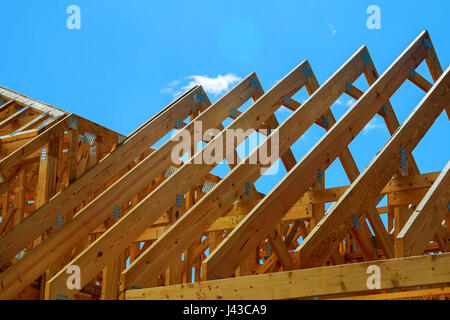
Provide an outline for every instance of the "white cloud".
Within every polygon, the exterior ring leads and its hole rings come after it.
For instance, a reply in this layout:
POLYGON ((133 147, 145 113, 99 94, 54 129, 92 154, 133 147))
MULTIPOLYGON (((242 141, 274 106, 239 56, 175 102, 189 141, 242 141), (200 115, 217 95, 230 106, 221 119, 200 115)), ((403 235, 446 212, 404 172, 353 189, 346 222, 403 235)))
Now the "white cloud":
POLYGON ((335 36, 337 32, 337 31, 332 24, 329 24, 329 28, 330 26, 332 36, 335 36))
POLYGON ((169 88, 165 88, 160 90, 160 94, 169 94, 167 95, 173 94, 174 91, 173 88, 167 87, 169 88))
POLYGON ((167 94, 176 97, 196 85, 201 85, 207 93, 217 96, 229 90, 231 86, 241 80, 242 78, 233 74, 229 73, 225 75, 220 75, 220 74, 216 77, 211 77, 199 75, 194 75, 188 76, 181 80, 175 80, 168 84, 168 87, 160 90, 160 94, 167 94))
POLYGON ((335 103, 333 104, 337 105, 350 107, 351 106, 354 104, 355 100, 351 98, 347 100, 343 99, 339 99, 341 98, 337 99, 335 103))
POLYGON ((192 79, 190 83, 186 86, 181 89, 186 90, 196 85, 202 85, 206 92, 217 96, 218 95, 228 90, 231 85, 236 83, 242 79, 234 74, 227 74, 223 76, 219 74, 216 78, 212 78, 205 76, 201 76, 195 75, 187 77, 188 79, 192 79))
POLYGON ((349 99, 346 103, 346 104, 348 107, 352 106, 355 102, 355 100, 353 99, 349 99))
POLYGON ((363 130, 363 134, 366 134, 373 130, 378 129, 385 129, 385 127, 383 123, 377 118, 373 118, 364 128, 363 130))
POLYGON ((335 103, 337 105, 343 105, 344 103, 341 99, 337 99, 335 103))

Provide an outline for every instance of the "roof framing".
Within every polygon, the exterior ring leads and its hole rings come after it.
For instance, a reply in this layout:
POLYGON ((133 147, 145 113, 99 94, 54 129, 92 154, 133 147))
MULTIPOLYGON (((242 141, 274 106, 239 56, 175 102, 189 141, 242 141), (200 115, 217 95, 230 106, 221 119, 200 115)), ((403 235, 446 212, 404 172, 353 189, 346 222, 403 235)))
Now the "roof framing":
POLYGON ((145 122, 127 137, 88 120, 0 87, 0 299, 334 299, 407 299, 448 297, 448 253, 450 249, 449 178, 450 161, 440 172, 421 173, 411 153, 444 109, 450 120, 450 67, 443 71, 428 33, 424 30, 380 77, 365 45, 358 50, 321 86, 309 62, 304 60, 266 93, 255 73, 250 74, 213 104, 201 86, 193 87, 145 122), (382 117, 391 137, 361 173, 348 146, 376 114, 382 117), (389 100, 407 79, 427 94, 401 125, 389 100), (279 158, 287 173, 268 194, 260 193, 254 185, 268 168, 257 155, 274 147, 279 149, 279 158), (265 139, 242 160, 236 149, 245 141, 228 135, 229 129, 245 130, 268 129, 265 139), (315 124, 324 129, 322 138, 298 161, 290 148, 315 124), (351 185, 325 188, 326 170, 337 158, 351 185), (335 119, 330 107, 344 93, 357 101, 340 119, 335 119), (174 162, 171 156, 186 132, 195 138, 188 143, 188 158, 183 162, 174 162), (381 269, 381 287, 371 290, 367 285, 367 267, 381 269), (68 288, 67 281, 73 265, 80 267, 81 288, 68 288), (231 171, 221 178, 213 174, 213 159, 226 161, 231 171), (275 113, 283 106, 293 113, 280 124, 275 113), (430 72, 432 82, 415 70, 424 60, 430 72), (363 74, 370 88, 363 92, 355 83, 363 74), (295 96, 304 87, 310 96, 301 104, 295 96), (222 155, 212 154, 218 144, 224 147, 222 155), (211 138, 204 135, 212 127, 217 129, 211 138), (387 206, 379 206, 383 197, 387 197, 387 206), (231 119, 231 123, 225 128, 223 122, 231 119), (172 139, 164 140, 175 129, 172 139), (327 211, 325 204, 335 202, 327 211), (200 140, 205 145, 197 151, 200 140))

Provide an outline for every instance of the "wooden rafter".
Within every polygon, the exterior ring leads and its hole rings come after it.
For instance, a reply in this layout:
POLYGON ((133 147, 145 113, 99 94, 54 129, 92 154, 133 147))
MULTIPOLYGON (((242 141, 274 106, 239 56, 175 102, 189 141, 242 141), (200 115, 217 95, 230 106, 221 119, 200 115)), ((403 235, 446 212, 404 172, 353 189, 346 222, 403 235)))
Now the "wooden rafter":
POLYGON ((450 209, 450 163, 449 161, 437 179, 426 194, 397 237, 400 240, 401 250, 404 256, 410 256, 423 254, 429 241, 431 241, 435 233, 442 229, 442 222, 447 215, 450 209))
MULTIPOLYGON (((132 135, 118 148, 96 166, 87 172, 79 179, 74 182, 36 211, 30 218, 25 220, 26 224, 22 223, 10 233, 0 239, 0 246, 9 250, 1 255, 2 263, 9 259, 50 227, 56 225, 61 208, 67 212, 71 210, 96 190, 101 185, 105 183, 115 175, 124 166, 131 162, 160 138, 170 131, 175 125, 174 116, 185 117, 203 101, 195 102, 194 95, 203 90, 198 86, 173 103, 163 112, 156 116, 143 127, 132 135)), ((71 245, 76 243, 78 238, 69 243, 65 240, 61 241, 58 236, 67 239, 64 233, 72 228, 74 234, 82 236, 82 230, 91 231, 85 228, 85 221, 93 221, 85 214, 76 216, 81 223, 67 222, 57 233, 27 255, 22 260, 0 276, 0 280, 3 284, 5 289, 0 292, 0 296, 11 294, 13 296, 29 283, 35 279, 37 275, 45 271, 49 264, 60 257, 53 249, 57 248, 63 255, 71 245), (21 286, 13 286, 16 281, 18 274, 22 274, 21 286), (20 271, 21 266, 25 267, 28 277, 20 271), (49 257, 48 252, 54 253, 49 257), (34 266, 32 269, 26 266, 34 266)), ((107 214, 112 216, 113 206, 107 214)), ((94 229, 102 220, 98 222, 94 221, 94 229)))
MULTIPOLYGON (((80 266, 82 270, 89 270, 89 274, 84 274, 85 281, 93 277, 108 259, 110 255, 122 250, 168 209, 172 206, 177 194, 183 194, 195 185, 196 181, 208 173, 215 166, 206 164, 200 165, 195 164, 203 162, 203 153, 205 149, 202 149, 155 190, 151 193, 121 219, 118 224, 114 226, 106 232, 81 255, 71 262, 80 266), (82 265, 92 265, 91 255, 98 256, 101 251, 102 260, 97 258, 95 267, 83 268, 82 265), (114 243, 116 247, 112 248, 109 244, 112 238, 122 239, 114 243), (140 224, 136 224, 136 219, 140 220, 140 224), (178 181, 183 181, 182 185, 178 181), (128 235, 125 239, 124 234, 128 235)), ((264 120, 268 119, 281 105, 280 100, 285 95, 290 95, 299 90, 305 81, 304 69, 305 63, 303 63, 293 72, 281 81, 276 86, 266 93, 259 99, 231 124, 228 129, 240 129, 245 130, 261 126, 264 120)), ((57 292, 70 296, 75 292, 65 289, 65 271, 64 269, 47 283, 49 290, 48 298, 56 297, 57 292)), ((209 125, 212 121, 216 122, 218 117, 218 111, 211 113, 207 112, 212 106, 195 120, 201 121, 205 128, 215 127, 209 125)), ((226 139, 225 131, 221 131, 210 143, 218 139, 226 139)), ((226 108, 229 103, 219 110, 228 117, 230 110, 226 108)), ((226 98, 222 97, 215 105, 224 103, 226 98)), ((158 156, 160 152, 154 152, 154 157, 158 156)), ((246 87, 255 89, 251 84, 246 87)), ((243 104, 246 100, 240 100, 239 103, 243 104)), ((169 141, 165 144, 174 143, 174 141, 169 141)), ((191 122, 190 127, 195 126, 191 122)))
POLYGON ((300 246, 296 251, 300 264, 304 266, 316 266, 321 264, 326 256, 341 238, 343 234, 352 223, 352 214, 359 216, 377 197, 378 193, 399 168, 401 148, 407 148, 411 152, 433 123, 450 99, 450 67, 428 93, 418 106, 357 179, 335 204, 327 215, 300 246))
POLYGON ((249 75, 213 104, 201 86, 194 86, 136 129, 127 137, 84 118, 0 87, 0 299, 388 299, 424 299, 449 298, 448 254, 450 250, 449 177, 450 162, 439 172, 421 173, 412 152, 444 109, 450 120, 450 67, 443 71, 428 33, 424 30, 380 77, 368 51, 364 45, 323 84, 319 84, 309 63, 305 60, 265 93, 255 73, 249 75), (382 117, 391 137, 363 171, 359 171, 348 146, 376 114, 382 117), (401 126, 389 99, 408 80, 427 94, 401 126), (264 174, 267 165, 253 160, 274 147, 278 147, 278 157, 287 173, 268 194, 260 193, 254 185, 264 174), (243 160, 236 149, 245 139, 228 136, 230 128, 241 131, 267 129, 266 138, 243 160), (298 162, 290 149, 313 124, 324 128, 324 135, 298 162), (326 170, 338 158, 351 184, 325 188, 326 170), (343 93, 357 100, 340 119, 335 119, 330 107, 343 93), (81 290, 66 287, 67 271, 73 264, 81 268, 81 290), (188 151, 187 161, 179 163, 172 156, 188 133, 195 138, 182 148, 188 151), (381 270, 381 286, 374 289, 368 285, 368 267, 381 270), (212 174, 218 160, 226 160, 231 172, 221 177, 212 174), (293 114, 280 124, 275 113, 283 105, 293 114), (424 60, 431 74, 432 82, 415 70, 424 60), (310 97, 300 103, 294 96, 303 86, 310 97), (370 88, 363 92, 355 83, 363 74, 370 88), (174 129, 183 129, 168 139, 166 135, 174 129), (218 144, 224 147, 222 156, 216 154, 218 144), (212 128, 216 128, 216 135, 204 136, 212 128), (205 146, 197 151, 199 140, 205 146), (387 205, 379 205, 384 197, 387 205), (232 122, 225 129, 223 122, 232 122))

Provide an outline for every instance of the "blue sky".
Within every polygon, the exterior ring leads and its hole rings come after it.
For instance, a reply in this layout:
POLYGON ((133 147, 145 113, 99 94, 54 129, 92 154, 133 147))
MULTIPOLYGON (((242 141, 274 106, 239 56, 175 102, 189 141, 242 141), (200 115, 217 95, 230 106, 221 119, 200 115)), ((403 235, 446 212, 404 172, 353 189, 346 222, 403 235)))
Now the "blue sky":
MULTIPOLYGON (((209 98, 214 101, 238 80, 255 71, 266 91, 302 60, 308 59, 320 83, 324 83, 361 45, 367 45, 379 73, 383 72, 422 30, 428 29, 444 70, 450 63, 449 22, 450 2, 446 1, 321 1, 176 1, 48 0, 44 1, 18 0, 2 3, 2 18, 0 24, 2 39, 0 85, 84 117, 124 134, 128 134, 170 102, 176 93, 194 83, 201 82, 207 85, 209 98), (368 5, 377 4, 381 10, 381 30, 369 30, 366 25, 368 5), (68 30, 66 7, 75 4, 81 8, 81 30, 68 30)), ((414 153, 422 172, 441 171, 450 157, 449 124, 445 114, 441 116, 414 153)), ((361 171, 389 137, 380 118, 373 121, 350 146, 361 171)), ((404 120, 425 94, 407 82, 391 101, 400 121, 404 120)), ((314 126, 293 148, 297 160, 318 141, 324 130, 314 126)), ((348 183, 339 164, 335 162, 327 172, 326 185, 330 187, 348 183)), ((285 173, 281 170, 279 174, 261 179, 256 187, 266 193, 285 173)), ((352 100, 344 96, 332 108, 337 119, 346 111, 352 100)), ((290 114, 285 109, 276 114, 281 122, 290 114)), ((418 70, 430 80, 428 72, 423 66, 418 70)), ((359 80, 358 85, 363 90, 368 86, 359 80)), ((307 97, 301 93, 299 99, 307 97)))

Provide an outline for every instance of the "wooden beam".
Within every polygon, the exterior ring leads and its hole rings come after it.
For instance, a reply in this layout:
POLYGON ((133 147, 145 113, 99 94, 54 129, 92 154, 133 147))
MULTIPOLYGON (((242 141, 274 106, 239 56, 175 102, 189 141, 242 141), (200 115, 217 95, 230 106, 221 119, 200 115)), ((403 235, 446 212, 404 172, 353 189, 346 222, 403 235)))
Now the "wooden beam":
MULTIPOLYGON (((426 191, 421 190, 420 192, 425 194, 440 174, 440 172, 432 172, 430 173, 419 174, 403 177, 393 177, 385 187, 381 190, 380 195, 384 195, 389 193, 405 191, 411 191, 417 189, 426 189, 426 191)), ((312 204, 321 203, 328 203, 337 201, 345 192, 349 187, 349 185, 337 187, 328 188, 321 190, 315 190, 311 192, 311 198, 308 203, 312 204)), ((299 201, 293 206, 306 206, 299 201)))
POLYGON ((429 241, 433 240, 433 235, 442 227, 442 223, 449 211, 450 197, 450 161, 446 166, 420 203, 414 212, 410 217, 397 237, 401 242, 404 256, 410 256, 423 254, 429 241))
POLYGON ((36 207, 40 207, 44 205, 54 194, 56 190, 56 177, 57 169, 56 171, 58 157, 59 142, 61 138, 60 136, 50 138, 48 142, 48 147, 42 149, 39 167, 39 172, 37 188, 36 195, 36 207))
POLYGON ((13 224, 15 226, 19 224, 24 219, 25 205, 25 198, 26 176, 26 171, 27 173, 26 167, 22 167, 22 168, 17 176, 17 186, 15 190, 15 208, 13 224))
MULTIPOLYGON (((308 168, 300 179, 297 175, 296 178, 295 187, 284 187, 283 180, 262 200, 264 201, 275 194, 281 187, 284 193, 281 197, 273 198, 270 206, 262 206, 262 202, 235 228, 219 248, 204 261, 203 273, 210 279, 216 276, 229 277, 235 268, 239 260, 246 256, 267 233, 269 228, 279 221, 292 207, 294 203, 298 200, 317 179, 318 168, 315 169, 308 168), (300 184, 304 187, 301 191, 297 190, 300 184), (224 257, 228 257, 223 264, 224 257)), ((348 83, 352 83, 366 68, 366 63, 363 58, 363 54, 368 55, 367 48, 362 48, 339 70, 304 103, 302 107, 283 124, 284 127, 291 120, 299 122, 301 118, 303 123, 307 125, 307 116, 301 112, 310 106, 318 112, 325 112, 344 91, 348 83), (294 118, 297 113, 300 118, 294 118)), ((345 150, 337 150, 335 155, 342 155, 344 166, 347 170, 347 174, 354 179, 356 174, 355 165, 352 166, 351 157, 345 150)), ((297 137, 294 133, 288 132, 292 142, 297 137)), ((322 149, 320 156, 325 157, 330 154, 322 149)), ((302 133, 304 129, 299 129, 297 124, 296 132, 302 133)), ((333 160, 327 159, 327 165, 331 164, 333 160)), ((311 165, 317 165, 314 161, 311 165)), ((336 123, 331 130, 336 127, 336 123)), ((298 163, 293 170, 298 167, 298 163)), ((291 170, 288 176, 293 172, 291 170)))
POLYGON ((24 107, 22 106, 20 106, 21 108, 13 114, 0 122, 0 127, 3 127, 16 119, 24 113, 30 110, 32 104, 29 105, 24 107))
MULTIPOLYGON (((428 50, 427 54, 426 61, 428 68, 430 71, 433 81, 436 82, 440 78, 443 73, 443 70, 434 47, 433 43, 431 39, 427 42, 427 48, 428 50)), ((447 104, 445 107, 448 119, 450 120, 450 104, 447 104)))
MULTIPOLYGON (((240 199, 245 192, 245 181, 252 184, 261 173, 260 167, 246 163, 246 165, 243 160, 232 172, 234 177, 231 181, 241 181, 235 185, 228 183, 229 189, 224 187, 217 189, 218 185, 197 203, 195 207, 183 216, 178 223, 169 230, 162 239, 161 244, 159 239, 148 249, 141 256, 134 264, 130 266, 129 270, 133 270, 133 275, 137 276, 149 273, 154 273, 158 274, 158 271, 141 270, 134 272, 133 268, 139 269, 142 267, 148 267, 153 268, 155 264, 160 271, 175 255, 184 250, 184 246, 188 246, 192 240, 196 238, 205 229, 214 222, 215 218, 228 211, 233 202, 236 198, 240 199), (178 239, 175 246, 172 245, 172 236, 179 236, 181 229, 186 230, 183 233, 182 239, 178 239), (145 265, 142 261, 147 261, 149 256, 157 258, 154 264, 145 265), (195 218, 196 216, 195 211, 203 212, 201 221, 195 218), (219 203, 215 200, 211 204, 211 199, 216 199, 220 193, 220 198, 219 203), (251 167, 253 177, 249 177, 248 171, 251 167), (189 231, 184 227, 190 224, 189 231), (207 210, 206 207, 215 209, 207 210), (167 249, 161 251, 162 247, 167 249), (245 175, 241 175, 244 171, 245 175), (159 258, 162 258, 163 263, 159 258)), ((289 83, 296 77, 302 76, 304 65, 310 70, 309 66, 303 64, 298 67, 286 77, 276 86, 265 95, 267 95, 274 90, 280 92, 272 97, 273 101, 283 100, 284 94, 292 94, 292 89, 281 92, 278 86, 285 85, 283 82, 289 83)), ((279 153, 282 154, 290 147, 288 143, 284 148, 280 148, 279 153)), ((130 286, 140 280, 130 277, 130 286)), ((311 125, 315 122, 315 117, 311 117, 311 125)), ((297 79, 297 84, 302 82, 297 79)), ((276 130, 282 130, 282 126, 276 130)))
MULTIPOLYGON (((243 181, 254 182, 261 174, 260 168, 256 165, 249 164, 248 159, 239 164, 227 177, 217 184, 215 188, 198 202, 195 207, 189 212, 161 238, 156 241, 137 261, 122 273, 126 286, 133 285, 145 285, 145 274, 158 274, 171 259, 178 254, 191 239, 205 230, 223 213, 227 211, 228 207, 236 199, 245 193, 243 181), (174 245, 175 238, 177 243, 174 245)), ((363 46, 336 75, 336 87, 343 87, 340 92, 334 88, 334 84, 323 86, 305 102, 306 103, 279 127, 279 150, 281 154, 313 124, 339 96, 344 90, 346 81, 354 81, 366 68, 360 53, 366 50, 363 46)), ((264 141, 260 148, 271 143, 273 135, 264 141)), ((250 249, 236 265, 233 271, 237 268, 240 262, 250 254, 250 249)), ((203 276, 206 270, 202 270, 203 276)), ((259 152, 255 149, 254 153, 259 152)), ((216 276, 212 273, 211 277, 216 276)), ((268 234, 270 229, 264 235, 268 234)))
MULTIPOLYGON (((171 130, 175 125, 175 118, 183 119, 204 102, 194 100, 195 94, 204 92, 201 87, 196 87, 171 104, 164 111, 159 113, 133 135, 106 157, 98 164, 73 183, 63 190, 21 223, 18 227, 13 229, 0 239, 0 246, 3 250, 0 259, 1 265, 6 262, 40 235, 56 223, 57 215, 61 213, 61 208, 69 212, 91 195, 101 186, 106 183, 137 157, 171 130)), ((83 220, 85 216, 77 214, 71 221, 77 217, 77 221, 82 220, 80 224, 73 224, 67 223, 58 230, 45 243, 34 249, 26 256, 0 276, 0 280, 3 284, 3 288, 0 292, 0 296, 12 297, 41 273, 54 261, 55 261, 80 239, 91 231, 87 227, 87 221, 94 225, 93 229, 103 221, 98 222, 90 216, 87 220, 83 220), (67 233, 75 235, 68 238, 64 235, 70 224, 72 229, 67 233), (20 275, 21 282, 19 286, 17 280, 20 275)), ((113 208, 107 211, 102 210, 104 215, 112 214, 113 208)))
MULTIPOLYGON (((104 263, 136 238, 161 215, 174 204, 177 194, 183 194, 196 185, 207 173, 214 168, 215 164, 206 164, 203 159, 206 147, 205 147, 180 168, 155 190, 148 195, 144 200, 130 211, 115 225, 106 232, 85 251, 71 262, 80 266, 82 270, 90 271, 83 274, 83 278, 87 281, 93 277, 97 268, 102 268, 104 263), (103 258, 93 260, 91 256, 97 256, 100 251, 103 258), (91 266, 83 268, 85 264, 91 266), (137 219, 141 222, 136 223, 137 219)), ((266 93, 231 124, 227 129, 239 129, 245 131, 249 129, 260 127, 264 121, 270 117, 280 106, 280 98, 286 95, 291 95, 300 89, 305 83, 304 67, 306 63, 303 63, 271 90, 266 93)), ((213 128, 210 123, 216 124, 221 114, 228 118, 230 112, 229 103, 224 103, 230 97, 239 99, 239 90, 230 95, 226 95, 215 103, 214 112, 208 112, 211 108, 201 114, 196 120, 202 122, 203 128, 213 128), (222 106, 216 109, 217 105, 222 106)), ((51 294, 48 298, 56 298, 56 292, 66 292, 70 294, 64 284, 66 276, 63 270, 49 281, 48 285, 51 289, 51 294)), ((208 144, 211 145, 220 139, 225 147, 227 144, 226 132, 222 131, 208 144)), ((176 141, 169 141, 165 144, 170 144, 169 157, 176 141)), ((138 175, 138 179, 143 179, 147 173, 144 171, 138 175)), ((188 130, 192 132, 195 123, 191 123, 188 130)), ((240 100, 237 105, 243 104, 246 100, 240 100)), ((251 84, 246 83, 247 88, 253 88, 251 84)), ((236 146, 233 136, 232 145, 236 146)), ((142 163, 136 168, 141 169, 142 163)), ((157 151, 151 155, 158 155, 157 151)))
POLYGON ((10 207, 9 208, 10 193, 6 191, 3 195, 2 204, 2 220, 0 226, 0 234, 2 234, 8 225, 10 221, 10 220, 13 216, 14 210, 15 210, 14 206, 10 207))
POLYGON ((380 285, 378 290, 388 290, 418 286, 437 285, 447 285, 450 281, 450 274, 447 269, 450 262, 450 253, 441 255, 412 257, 371 262, 349 264, 334 266, 282 272, 267 274, 202 282, 185 285, 178 285, 145 289, 127 290, 125 296, 128 300, 173 300, 177 299, 196 300, 275 300, 282 299, 311 298, 335 294, 353 294, 370 291, 367 285, 368 279, 371 275, 370 266, 378 266, 380 271, 380 285))
POLYGON ((32 105, 33 109, 34 109, 41 113, 45 112, 50 111, 51 116, 56 116, 66 114, 65 112, 57 108, 30 98, 18 93, 3 87, 0 87, 3 90, 2 95, 8 99, 12 99, 19 105, 23 106, 32 105))
MULTIPOLYGON (((90 170, 74 183, 69 186, 42 207, 37 210, 17 228, 14 229, 9 233, 0 239, 0 247, 5 249, 3 253, 0 257, 0 265, 11 258, 18 252, 50 227, 55 224, 57 213, 59 215, 62 207, 67 213, 74 209, 79 203, 87 198, 97 190, 100 186, 104 184, 149 147, 173 128, 174 124, 173 117, 183 117, 188 115, 191 110, 195 107, 194 95, 198 92, 202 92, 199 87, 186 95, 184 99, 178 100, 171 104, 169 108, 163 113, 159 113, 140 131, 135 136, 131 136, 118 148, 95 167, 90 170)), ((19 156, 22 151, 18 151, 19 156)))
POLYGON ((444 75, 427 94, 418 106, 376 156, 340 199, 330 209, 326 216, 296 250, 297 257, 301 266, 314 266, 321 265, 328 253, 334 250, 351 224, 353 213, 357 218, 363 213, 367 207, 373 203, 381 190, 398 169, 400 158, 400 147, 404 148, 410 153, 430 127, 441 112, 445 104, 450 98, 450 67, 444 75))
MULTIPOLYGON (((417 189, 399 191, 393 192, 388 194, 388 203, 390 207, 406 207, 410 205, 410 204, 415 205, 419 204, 419 203, 425 195, 428 192, 429 188, 419 188, 417 189)), ((410 218, 408 214, 406 219, 410 218)))
MULTIPOLYGON (((387 258, 392 257, 393 253, 390 244, 392 240, 388 234, 383 223, 375 210, 374 210, 372 206, 367 209, 367 217, 382 248, 385 249, 387 258)), ((380 112, 378 112, 383 118, 390 134, 392 135, 398 128, 400 124, 392 107, 389 101, 387 101, 380 112)), ((407 152, 405 156, 408 164, 407 166, 407 170, 401 170, 400 174, 403 175, 420 174, 418 167, 412 154, 407 152)), ((423 90, 426 91, 432 86, 428 83, 419 75, 415 76, 416 74, 415 69, 409 68, 409 75, 408 79, 411 80, 423 90)), ((374 66, 373 68, 369 68, 365 74, 366 78, 370 85, 374 84, 378 77, 378 73, 374 66)), ((405 215, 406 215, 407 208, 392 208, 393 216, 400 217, 400 212, 405 215)), ((396 224, 395 227, 395 232, 398 232, 400 226, 396 224)), ((431 54, 428 51, 428 56, 431 54)), ((388 203, 391 204, 391 203, 388 199, 388 203)))
POLYGON ((119 134, 116 132, 100 125, 82 117, 78 115, 76 115, 78 123, 78 129, 83 135, 86 131, 96 135, 96 136, 115 144, 117 144, 119 134))
POLYGON ((102 279, 102 283, 101 300, 117 300, 118 296, 120 275, 121 267, 121 262, 124 256, 120 255, 114 259, 108 265, 103 271, 102 279))
POLYGON ((13 173, 20 164, 25 159, 48 143, 51 136, 57 136, 61 134, 64 130, 67 124, 68 116, 63 116, 59 121, 42 133, 0 161, 0 172, 3 177, 5 181, 0 187, 0 193, 4 193, 8 186, 6 181, 13 173))
POLYGON ((67 170, 68 170, 67 179, 68 177, 67 185, 69 185, 76 181, 78 177, 77 171, 78 167, 78 154, 80 142, 79 131, 78 126, 77 126, 70 129, 69 133, 68 160, 67 170))
POLYGON ((283 241, 282 235, 281 235, 279 231, 275 229, 273 229, 268 238, 272 246, 272 247, 285 271, 290 270, 293 268, 293 264, 292 259, 286 246, 283 241))
POLYGON ((421 89, 426 92, 428 92, 431 88, 433 84, 429 82, 423 77, 418 73, 411 69, 410 72, 408 79, 409 80, 421 89))
POLYGON ((10 108, 15 101, 15 99, 12 99, 6 102, 2 105, 0 107, 0 113, 2 113, 7 110, 10 109, 10 108))
MULTIPOLYGON (((82 210, 82 220, 78 219, 76 224, 70 226, 74 229, 77 225, 81 225, 86 229, 86 225, 83 221, 88 217, 95 216, 95 222, 90 218, 90 225, 94 228, 96 221, 107 217, 108 213, 103 211, 99 206, 106 207, 109 203, 105 202, 105 197, 109 202, 112 197, 119 197, 119 199, 112 199, 117 203, 128 201, 127 197, 131 196, 137 192, 141 184, 146 181, 143 177, 144 171, 147 176, 147 180, 154 178, 150 175, 155 175, 160 172, 159 168, 166 168, 171 162, 170 153, 177 142, 173 141, 169 141, 160 148, 140 164, 103 193, 102 198, 100 198, 82 210), (101 212, 101 216, 97 214, 101 212)), ((224 106, 230 104, 235 106, 243 103, 253 95, 254 88, 249 86, 250 79, 256 77, 253 73, 249 77, 233 90, 233 94, 225 96, 220 103, 204 112, 197 121, 203 121, 203 125, 213 123, 218 124, 229 115, 224 106), (217 117, 218 110, 223 114, 223 119, 217 117)), ((193 134, 194 126, 192 123, 188 128, 193 134)))
POLYGON ((435 243, 439 248, 440 252, 450 252, 450 231, 447 230, 446 226, 441 224, 438 228, 434 236, 435 243))
MULTIPOLYGON (((235 262, 240 258, 240 254, 244 255, 254 246, 255 242, 262 238, 267 232, 297 200, 317 178, 318 170, 324 171, 363 128, 395 91, 406 79, 410 67, 416 67, 425 56, 426 50, 424 43, 425 33, 422 33, 406 51, 388 70, 383 76, 379 78, 357 102, 305 156, 270 193, 266 196, 250 214, 237 228, 233 230, 226 244, 222 248, 221 257, 217 257, 214 261, 213 273, 222 276, 227 276, 235 266, 235 262), (233 259, 227 259, 227 263, 218 263, 224 255, 233 259)), ((332 247, 326 254, 330 253, 336 249, 332 247)), ((206 261, 212 261, 211 255, 206 261)), ((328 213, 325 218, 329 217, 328 213)))
POLYGON ((36 125, 39 121, 47 119, 49 116, 49 112, 45 112, 36 116, 35 118, 25 124, 21 127, 9 135, 12 136, 13 136, 23 131, 36 125))

